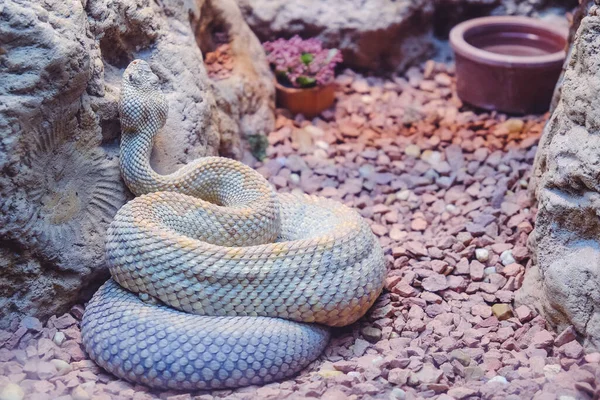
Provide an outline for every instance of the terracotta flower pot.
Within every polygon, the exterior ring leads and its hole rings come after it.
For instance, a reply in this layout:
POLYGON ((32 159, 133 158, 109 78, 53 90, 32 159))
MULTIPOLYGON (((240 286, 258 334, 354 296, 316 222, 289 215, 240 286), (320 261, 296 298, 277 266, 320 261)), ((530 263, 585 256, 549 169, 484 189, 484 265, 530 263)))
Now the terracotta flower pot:
POLYGON ((311 118, 315 117, 332 105, 335 99, 335 91, 336 87, 335 82, 326 85, 309 88, 298 88, 286 87, 275 81, 276 90, 276 94, 278 106, 287 109, 294 114, 302 114, 307 118, 311 118))
POLYGON ((559 77, 566 54, 565 51, 567 31, 535 19, 524 17, 502 17, 477 18, 461 23, 452 29, 450 35, 450 43, 455 53, 458 96, 464 101, 480 108, 518 114, 542 113, 548 110, 554 88, 559 77))

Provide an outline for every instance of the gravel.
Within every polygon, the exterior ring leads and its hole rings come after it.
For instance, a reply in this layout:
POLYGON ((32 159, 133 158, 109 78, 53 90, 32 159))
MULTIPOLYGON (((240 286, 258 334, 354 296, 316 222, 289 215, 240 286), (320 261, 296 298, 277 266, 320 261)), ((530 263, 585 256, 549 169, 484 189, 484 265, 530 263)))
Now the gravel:
POLYGON ((275 129, 269 136, 270 145, 265 161, 247 160, 281 192, 307 192, 333 198, 357 209, 370 223, 386 253, 389 269, 385 290, 369 313, 353 326, 337 329, 323 356, 295 378, 263 386, 189 394, 172 391, 158 392, 113 378, 89 360, 83 350, 78 325, 83 309, 79 304, 67 314, 51 318, 45 325, 30 317, 0 334, 0 400, 18 399, 164 399, 173 400, 321 398, 326 399, 590 399, 598 395, 600 353, 585 354, 572 327, 556 333, 528 306, 513 307, 511 302, 531 261, 526 245, 537 212, 526 191, 538 139, 547 116, 514 117, 471 110, 456 97, 453 67, 428 61, 426 74, 422 68, 410 68, 405 77, 383 80, 346 71, 337 78, 339 89, 336 106, 312 121, 291 117, 279 109, 275 129))

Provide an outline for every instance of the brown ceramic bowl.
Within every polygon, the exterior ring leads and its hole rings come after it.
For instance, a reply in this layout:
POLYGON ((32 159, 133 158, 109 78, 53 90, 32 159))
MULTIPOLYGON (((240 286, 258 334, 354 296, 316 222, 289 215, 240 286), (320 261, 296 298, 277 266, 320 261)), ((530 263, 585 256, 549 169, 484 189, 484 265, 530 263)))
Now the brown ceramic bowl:
POLYGON ((459 24, 450 31, 450 43, 455 53, 458 96, 464 101, 480 108, 518 114, 542 113, 548 110, 554 88, 559 77, 566 54, 567 31, 535 19, 524 17, 501 16, 477 18, 459 24))

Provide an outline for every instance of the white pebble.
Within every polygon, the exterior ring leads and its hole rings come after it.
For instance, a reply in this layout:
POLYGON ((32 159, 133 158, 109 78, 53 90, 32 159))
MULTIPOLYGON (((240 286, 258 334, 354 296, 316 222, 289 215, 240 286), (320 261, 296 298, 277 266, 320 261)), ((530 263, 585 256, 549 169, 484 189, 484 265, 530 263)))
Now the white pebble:
POLYGON ((63 360, 59 359, 53 359, 49 361, 55 366, 58 375, 60 376, 64 375, 72 370, 72 369, 71 365, 63 360))
POLYGON ((489 251, 486 249, 480 248, 475 250, 475 254, 478 261, 483 263, 484 262, 488 261, 489 257, 489 251))
POLYGON ((516 262, 512 254, 512 250, 506 250, 501 253, 500 258, 503 265, 506 266, 508 265, 516 262))
POLYGON ((502 376, 498 375, 490 379, 489 382, 498 382, 504 384, 508 384, 508 382, 506 378, 502 376))
POLYGON ((312 136, 315 137, 320 137, 324 135, 324 131, 320 128, 313 125, 309 125, 303 128, 303 129, 312 136))
POLYGON ((371 361, 373 365, 378 366, 382 364, 384 360, 385 359, 381 356, 378 356, 371 361))
POLYGON ((297 184, 300 182, 300 176, 298 174, 292 173, 291 175, 290 173, 289 179, 292 183, 297 184))
POLYGON ((321 140, 317 140, 315 143, 316 147, 317 147, 324 150, 328 150, 329 146, 330 145, 326 142, 321 140))
POLYGON ((23 390, 19 385, 12 383, 8 383, 0 392, 0 400, 22 400, 25 394, 23 390))
POLYGON ((418 157, 420 156, 421 152, 421 150, 419 146, 412 144, 410 145, 408 145, 405 149, 405 154, 409 156, 418 157))
POLYGON ((391 392, 391 396, 390 397, 391 399, 400 400, 404 400, 406 397, 406 392, 402 389, 398 388, 394 388, 391 392))
POLYGON ((66 339, 65 333, 58 331, 54 334, 53 341, 56 345, 60 346, 66 339))
POLYGON ((91 399, 91 397, 81 385, 76 387, 75 387, 71 393, 72 399, 75 400, 87 400, 91 399))
POLYGON ((447 204, 445 207, 446 211, 452 214, 455 214, 457 211, 457 207, 455 205, 451 204, 447 204))
POLYGON ((442 157, 441 153, 437 151, 425 150, 421 155, 422 160, 427 162, 432 165, 436 165, 440 163, 442 161, 442 157))
POLYGON ((375 168, 373 165, 369 164, 366 164, 359 167, 359 173, 363 178, 367 178, 371 176, 375 173, 375 168))
POLYGON ((553 378, 562 371, 562 369, 560 365, 556 364, 548 364, 543 367, 543 372, 545 376, 549 379, 553 378))
POLYGON ((410 197, 411 191, 406 189, 396 193, 396 197, 398 200, 405 201, 410 197))
POLYGON ((323 149, 319 148, 314 151, 314 153, 315 157, 321 159, 327 159, 328 157, 327 151, 326 151, 323 149))

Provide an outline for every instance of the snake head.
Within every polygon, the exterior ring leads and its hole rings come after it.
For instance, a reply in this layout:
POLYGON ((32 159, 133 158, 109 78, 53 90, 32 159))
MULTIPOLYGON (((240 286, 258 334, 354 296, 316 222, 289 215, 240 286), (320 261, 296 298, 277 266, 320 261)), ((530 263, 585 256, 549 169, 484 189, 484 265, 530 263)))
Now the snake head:
POLYGON ((149 64, 143 60, 136 59, 129 64, 123 75, 120 101, 119 105, 122 133, 143 131, 150 132, 154 135, 165 124, 168 111, 168 103, 160 88, 159 78, 152 71, 149 64))

